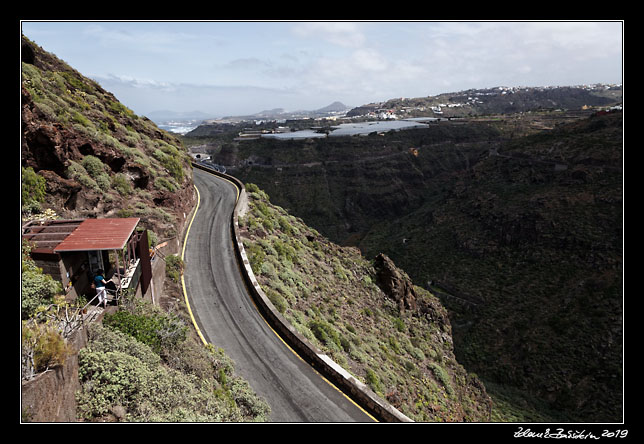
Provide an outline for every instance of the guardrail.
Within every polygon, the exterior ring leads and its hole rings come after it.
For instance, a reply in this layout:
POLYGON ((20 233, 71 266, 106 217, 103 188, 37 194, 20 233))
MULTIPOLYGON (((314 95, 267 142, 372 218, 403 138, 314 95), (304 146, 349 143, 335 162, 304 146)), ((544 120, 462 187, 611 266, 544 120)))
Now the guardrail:
POLYGON ((388 422, 413 422, 412 420, 374 393, 368 386, 357 379, 319 350, 291 326, 289 322, 283 318, 262 290, 254 275, 247 257, 239 231, 238 219, 239 213, 247 204, 247 199, 244 184, 238 179, 232 176, 218 172, 194 162, 194 167, 220 177, 234 184, 239 190, 238 199, 231 218, 231 226, 234 238, 234 246, 236 257, 239 263, 243 278, 250 293, 264 317, 271 326, 292 349, 315 369, 356 402, 363 408, 381 420, 388 422))

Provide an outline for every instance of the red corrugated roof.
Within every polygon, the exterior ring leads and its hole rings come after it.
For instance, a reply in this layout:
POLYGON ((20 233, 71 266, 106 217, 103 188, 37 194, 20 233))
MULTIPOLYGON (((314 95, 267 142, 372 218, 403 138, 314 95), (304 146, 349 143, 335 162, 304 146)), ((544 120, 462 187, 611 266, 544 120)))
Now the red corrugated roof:
POLYGON ((133 232, 140 220, 139 218, 107 218, 103 219, 86 219, 54 249, 55 253, 74 251, 109 250, 122 249, 133 232))
POLYGON ((23 241, 27 241, 34 246, 31 251, 32 254, 37 253, 53 254, 53 249, 81 224, 82 219, 74 220, 32 221, 23 226, 23 241))

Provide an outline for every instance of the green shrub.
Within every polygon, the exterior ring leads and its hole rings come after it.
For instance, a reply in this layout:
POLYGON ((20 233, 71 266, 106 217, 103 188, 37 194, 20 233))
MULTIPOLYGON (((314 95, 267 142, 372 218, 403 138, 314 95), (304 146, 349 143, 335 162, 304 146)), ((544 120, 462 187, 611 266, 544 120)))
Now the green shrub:
POLYGON ((22 347, 25 352, 33 356, 33 367, 35 372, 41 372, 47 369, 62 365, 71 353, 71 348, 68 346, 58 330, 54 327, 46 324, 36 324, 28 323, 23 321, 22 334, 22 347))
POLYGON ((270 406, 263 400, 258 398, 247 381, 240 378, 235 378, 230 382, 229 387, 230 392, 235 402, 236 406, 240 409, 241 415, 245 418, 252 418, 252 421, 259 422, 263 422, 268 421, 270 413, 270 406))
POLYGON ((100 190, 104 191, 108 191, 111 187, 111 181, 108 175, 104 173, 100 175, 95 179, 95 180, 100 190))
POLYGON ((87 347, 79 351, 79 369, 78 373, 83 389, 77 393, 77 406, 80 417, 84 419, 90 419, 104 415, 109 412, 113 406, 119 405, 129 410, 135 410, 140 403, 151 398, 151 385, 154 379, 162 375, 155 375, 153 370, 135 357, 119 351, 93 351, 87 347))
MULTIPOLYGON (((117 406, 124 407, 127 421, 161 422, 221 422, 266 421, 270 412, 269 405, 255 395, 246 381, 234 376, 232 361, 220 350, 211 345, 204 347, 199 343, 184 338, 170 349, 164 349, 161 356, 133 337, 118 330, 93 324, 89 329, 88 346, 79 352, 79 378, 82 388, 76 393, 77 409, 80 420, 102 420, 117 406)), ((158 317, 161 312, 144 304, 130 308, 140 316, 147 312, 149 317, 158 317)))
POLYGON ((35 173, 32 167, 24 168, 23 166, 22 171, 22 194, 21 198, 23 206, 32 205, 35 203, 39 205, 40 203, 44 201, 46 193, 46 182, 45 178, 35 173))
POLYGON ((88 173, 84 167, 80 164, 74 161, 69 160, 70 164, 68 168, 66 173, 68 178, 78 181, 82 185, 93 190, 100 191, 100 188, 97 183, 88 173))
POLYGON ((454 392, 453 388, 451 385, 449 376, 446 370, 442 367, 437 364, 432 362, 429 365, 432 371, 436 377, 442 384, 445 388, 448 394, 452 395, 454 392))
POLYGON ((259 275, 262 269, 262 267, 266 254, 261 246, 255 243, 246 247, 244 247, 252 270, 255 275, 259 275))
MULTIPOLYGON (((342 338, 338 331, 330 324, 322 320, 311 320, 308 325, 309 328, 315 337, 323 344, 334 350, 339 350, 343 348, 343 343, 342 338)), ((347 346, 348 342, 344 342, 347 346)))
POLYGON ((100 159, 92 155, 87 155, 81 160, 81 165, 87 173, 95 182, 98 188, 103 191, 108 191, 111 186, 111 181, 109 176, 106 171, 106 167, 100 159))
POLYGON ((269 217, 264 217, 260 219, 261 221, 262 226, 268 231, 271 232, 274 230, 275 226, 272 219, 269 217))
POLYGON ((154 185, 157 189, 171 191, 169 192, 174 192, 177 188, 174 183, 166 178, 162 177, 157 177, 154 182, 154 185))
POLYGON ((246 191, 250 193, 251 192, 258 192, 260 191, 259 187, 255 184, 251 183, 246 183, 245 186, 246 191))
POLYGON ((290 235, 293 233, 293 229, 286 217, 282 216, 280 216, 278 221, 279 225, 280 228, 282 232, 288 235, 290 235))
POLYGON ((104 324, 109 327, 114 328, 133 337, 137 340, 151 347, 156 353, 160 353, 162 348, 171 346, 185 339, 187 329, 183 323, 177 319, 173 318, 169 315, 163 315, 159 314, 150 316, 142 314, 135 314, 125 310, 120 310, 113 314, 106 315, 104 319, 104 324))
POLYGON ((349 277, 347 276, 345 268, 343 266, 337 257, 334 257, 332 261, 334 273, 334 275, 343 281, 348 281, 349 277))
POLYGON ((255 202, 255 206, 261 215, 268 217, 272 216, 272 212, 271 211, 268 207, 263 201, 255 202))
POLYGON ((51 303, 55 295, 60 293, 62 289, 61 283, 55 280, 49 275, 43 273, 41 269, 37 267, 35 263, 29 256, 29 247, 23 244, 22 260, 21 293, 22 318, 26 319, 32 316, 35 312, 38 306, 51 303))
POLYGON ((173 156, 166 156, 163 162, 162 161, 163 166, 167 169, 171 176, 180 182, 182 181, 184 176, 183 167, 181 161, 177 157, 173 156))
POLYGON ((180 182, 182 181, 184 176, 182 163, 180 159, 180 153, 177 155, 169 154, 157 148, 153 153, 153 157, 157 159, 161 164, 169 173, 173 178, 180 182))
POLYGON ((133 118, 135 117, 135 114, 128 108, 119 102, 117 101, 112 101, 108 100, 107 103, 108 108, 114 113, 120 115, 124 115, 133 118))
POLYGON ((50 276, 42 273, 39 269, 31 269, 22 271, 22 280, 21 284, 22 294, 21 303, 23 320, 34 314, 37 307, 41 305, 51 303, 54 296, 62 290, 61 284, 50 276))
POLYGON ((62 71, 58 74, 65 79, 66 85, 71 89, 76 89, 87 93, 91 93, 95 92, 93 87, 81 80, 81 78, 76 75, 72 72, 66 71, 62 71))
POLYGON ((268 298, 275 307, 280 313, 284 313, 288 305, 286 299, 280 294, 276 291, 271 289, 266 289, 265 293, 268 298))
POLYGON ((92 126, 93 126, 89 119, 88 119, 84 116, 78 112, 72 109, 71 114, 71 120, 74 122, 80 123, 82 125, 87 127, 92 126))
POLYGON ((45 115, 48 120, 56 120, 56 116, 57 114, 53 107, 51 106, 51 102, 45 99, 41 102, 35 103, 37 108, 45 115))
POLYGON ((129 196, 132 192, 132 186, 130 182, 126 176, 122 173, 118 173, 112 177, 111 184, 112 188, 116 190, 120 195, 125 196, 129 196))
POLYGON ((275 267, 271 261, 267 261, 263 263, 262 264, 260 270, 260 274, 267 278, 271 282, 277 282, 278 277, 277 272, 275 267))
POLYGON ((416 359, 421 362, 425 360, 425 356, 422 350, 418 348, 414 347, 412 347, 410 351, 410 354, 416 359))
POLYGON ((395 337, 391 336, 388 339, 388 343, 390 347, 396 354, 400 354, 401 353, 401 349, 399 344, 395 337))
POLYGON ((81 160, 81 164, 90 176, 94 178, 105 172, 105 167, 102 161, 98 158, 92 155, 87 155, 81 160))
POLYGON ((278 239, 273 242, 273 247, 277 252, 279 257, 281 257, 293 263, 297 263, 297 253, 295 249, 289 244, 278 239))
POLYGON ((181 276, 183 272, 184 266, 184 262, 179 256, 175 255, 170 255, 165 258, 166 266, 166 274, 172 281, 177 283, 180 282, 181 276))
POLYGON ((366 382, 371 388, 374 392, 378 393, 382 391, 382 387, 379 376, 371 369, 369 367, 366 371, 366 382))
POLYGON ((158 354, 153 352, 149 346, 137 340, 133 337, 116 329, 108 328, 99 323, 90 323, 88 326, 88 339, 91 343, 90 348, 95 352, 120 352, 125 353, 138 359, 150 368, 155 368, 162 360, 158 354))

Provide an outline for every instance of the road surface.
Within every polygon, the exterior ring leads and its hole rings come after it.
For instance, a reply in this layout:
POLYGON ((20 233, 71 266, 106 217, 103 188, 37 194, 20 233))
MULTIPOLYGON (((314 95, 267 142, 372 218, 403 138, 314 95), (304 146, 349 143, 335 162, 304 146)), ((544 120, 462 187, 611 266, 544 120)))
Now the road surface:
POLYGON ((268 325, 256 308, 245 286, 235 257, 230 222, 237 195, 236 187, 229 182, 199 169, 194 169, 194 181, 200 195, 201 202, 187 237, 184 260, 185 264, 184 279, 186 292, 194 318, 206 341, 224 349, 225 353, 235 361, 235 372, 247 380, 258 395, 264 398, 271 407, 271 422, 373 422, 372 418, 291 351, 268 325))

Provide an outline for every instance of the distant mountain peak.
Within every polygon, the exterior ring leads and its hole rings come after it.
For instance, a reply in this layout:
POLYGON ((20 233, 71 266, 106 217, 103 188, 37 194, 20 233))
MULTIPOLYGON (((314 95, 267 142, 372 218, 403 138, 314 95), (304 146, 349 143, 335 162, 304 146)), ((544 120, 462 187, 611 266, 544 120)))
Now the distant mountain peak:
POLYGON ((329 112, 337 112, 344 111, 350 109, 350 107, 348 107, 341 102, 337 101, 336 101, 325 107, 319 109, 314 112, 316 112, 320 113, 329 112))

